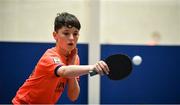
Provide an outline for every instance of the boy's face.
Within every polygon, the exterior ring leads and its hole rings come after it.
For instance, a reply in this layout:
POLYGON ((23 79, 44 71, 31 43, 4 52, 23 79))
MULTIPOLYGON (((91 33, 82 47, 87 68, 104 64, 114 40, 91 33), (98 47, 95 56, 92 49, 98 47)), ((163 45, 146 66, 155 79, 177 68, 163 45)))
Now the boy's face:
POLYGON ((70 52, 71 51, 75 48, 76 48, 77 43, 79 36, 79 30, 77 28, 73 27, 70 28, 66 27, 62 27, 62 28, 57 31, 59 32, 54 32, 53 35, 56 41, 56 46, 63 50, 70 52))

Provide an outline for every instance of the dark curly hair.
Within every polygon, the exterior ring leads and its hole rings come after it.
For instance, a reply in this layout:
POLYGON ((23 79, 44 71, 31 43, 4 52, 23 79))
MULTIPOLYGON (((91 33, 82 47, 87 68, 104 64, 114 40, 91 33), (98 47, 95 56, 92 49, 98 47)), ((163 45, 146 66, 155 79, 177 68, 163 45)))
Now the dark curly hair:
POLYGON ((55 17, 54 26, 54 31, 56 31, 56 32, 64 26, 70 28, 74 27, 78 29, 79 31, 81 27, 81 25, 79 21, 76 16, 75 16, 72 14, 65 12, 62 13, 58 13, 56 19, 55 17))

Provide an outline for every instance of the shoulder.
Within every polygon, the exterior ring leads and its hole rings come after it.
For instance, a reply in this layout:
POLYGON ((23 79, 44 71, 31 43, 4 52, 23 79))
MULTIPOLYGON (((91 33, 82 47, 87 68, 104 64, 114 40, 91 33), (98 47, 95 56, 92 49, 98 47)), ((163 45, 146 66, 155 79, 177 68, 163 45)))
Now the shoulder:
POLYGON ((53 48, 47 49, 47 51, 43 54, 45 55, 54 56, 58 56, 57 52, 55 48, 56 47, 51 47, 53 48))
POLYGON ((62 62, 59 56, 54 48, 55 47, 48 49, 43 55, 40 59, 39 62, 40 63, 44 65, 48 65, 46 66, 53 64, 62 64, 62 62))

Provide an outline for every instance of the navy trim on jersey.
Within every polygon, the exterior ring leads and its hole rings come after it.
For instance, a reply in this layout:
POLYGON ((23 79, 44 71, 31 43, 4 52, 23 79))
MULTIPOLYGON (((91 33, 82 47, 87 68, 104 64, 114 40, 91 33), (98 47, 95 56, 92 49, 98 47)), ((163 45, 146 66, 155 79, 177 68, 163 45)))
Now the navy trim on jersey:
POLYGON ((61 66, 62 65, 59 65, 55 68, 54 73, 57 77, 60 77, 57 72, 58 70, 61 66))

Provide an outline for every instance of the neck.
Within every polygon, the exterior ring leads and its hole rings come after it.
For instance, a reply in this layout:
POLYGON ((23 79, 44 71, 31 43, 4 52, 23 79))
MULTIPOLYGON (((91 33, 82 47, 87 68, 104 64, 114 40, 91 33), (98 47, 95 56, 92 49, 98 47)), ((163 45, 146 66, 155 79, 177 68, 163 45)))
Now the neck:
POLYGON ((58 53, 58 54, 62 55, 66 57, 69 55, 70 55, 71 52, 61 48, 56 46, 57 47, 55 47, 58 53))

